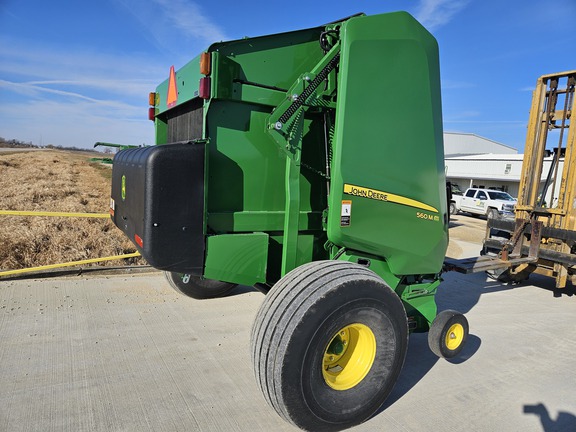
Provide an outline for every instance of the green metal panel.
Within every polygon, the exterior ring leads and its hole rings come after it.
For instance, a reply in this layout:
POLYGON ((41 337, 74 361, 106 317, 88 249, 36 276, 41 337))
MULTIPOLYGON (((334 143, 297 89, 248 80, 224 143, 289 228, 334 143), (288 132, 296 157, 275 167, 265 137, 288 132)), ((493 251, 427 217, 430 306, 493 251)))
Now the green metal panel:
POLYGON ((204 276, 209 279, 219 280, 247 285, 266 282, 266 275, 268 256, 268 235, 264 233, 254 233, 250 234, 235 234, 211 236, 207 238, 207 250, 204 276))
MULTIPOLYGON (((198 56, 175 73, 179 99, 174 110, 166 106, 169 79, 159 85, 156 124, 157 144, 165 143, 172 136, 187 138, 185 133, 172 134, 190 119, 198 136, 206 139, 206 224, 204 232, 212 246, 208 253, 207 262, 218 262, 227 242, 222 235, 260 232, 269 235, 267 282, 272 283, 292 268, 310 260, 328 258, 344 247, 361 255, 379 257, 392 275, 435 274, 440 271, 447 244, 447 210, 445 200, 440 92, 437 48, 435 39, 407 13, 395 13, 370 17, 360 16, 324 27, 213 44, 207 51, 211 53, 211 97, 207 100, 197 99, 201 77, 198 56), (329 29, 327 45, 319 46, 320 33, 329 29), (300 94, 303 98, 297 107, 291 106, 300 94), (313 87, 314 77, 320 77, 320 86, 313 87), (331 167, 330 180, 326 171, 327 159, 331 167), (330 248, 324 249, 325 240, 330 240, 330 248)), ((207 268, 207 276, 222 280, 224 269, 207 268)))
MULTIPOLYGON (((200 56, 197 56, 181 68, 175 72, 177 93, 178 94, 177 105, 180 105, 198 96, 199 81, 203 76, 200 72, 200 56)), ((156 106, 158 114, 164 113, 168 108, 166 103, 167 99, 169 80, 169 69, 166 72, 167 79, 159 85, 156 90, 157 95, 157 102, 156 106)))
MULTIPOLYGON (((284 174, 285 158, 276 148, 272 140, 265 132, 265 120, 268 114, 266 109, 257 105, 223 101, 213 101, 210 105, 207 116, 207 126, 210 137, 209 150, 208 213, 227 213, 247 211, 277 211, 284 209, 284 174)), ((234 231, 234 226, 228 228, 234 231)))
POLYGON ((409 285, 401 285, 395 290, 403 302, 407 316, 411 318, 414 322, 416 327, 413 331, 418 332, 427 332, 437 314, 437 306, 435 300, 435 295, 438 287, 441 282, 441 278, 431 280, 415 282, 409 285))
MULTIPOLYGON (((301 75, 311 69, 324 55, 318 42, 322 27, 286 33, 213 44, 207 51, 211 53, 211 97, 203 102, 203 116, 202 137, 207 139, 206 184, 206 222, 205 233, 212 234, 263 232, 284 234, 278 244, 284 252, 270 254, 270 274, 268 280, 274 283, 280 276, 280 263, 284 261, 282 273, 315 258, 327 258, 327 253, 322 247, 326 240, 321 214, 327 207, 326 179, 320 175, 325 166, 323 123, 317 114, 302 120, 302 141, 307 148, 299 162, 304 162, 304 168, 291 162, 266 131, 268 118, 272 110, 287 97, 286 92, 301 75)), ((176 107, 166 106, 169 78, 157 87, 156 123, 157 145, 169 141, 167 124, 181 106, 192 103, 197 104, 200 75, 200 55, 176 72, 178 95, 176 107)), ((207 277, 214 277, 213 269, 207 269, 207 277)), ((209 262, 214 251, 214 247, 207 253, 209 262)), ((187 139, 183 134, 178 133, 179 139, 187 139)), ((269 245, 271 251, 276 247, 269 245)))
POLYGON ((167 125, 164 121, 157 117, 156 119, 155 117, 155 140, 156 144, 163 144, 167 142, 167 125))
MULTIPOLYGON (((279 216, 283 221, 285 208, 285 189, 286 155, 278 149, 270 136, 265 133, 265 123, 271 109, 252 104, 226 101, 212 101, 207 114, 207 127, 210 136, 208 166, 208 216, 209 226, 219 232, 246 231, 246 225, 237 225, 243 222, 262 223, 260 227, 252 226, 252 230, 261 231, 283 230, 282 225, 278 226, 279 216), (216 222, 213 227, 211 221, 216 222)), ((310 170, 303 169, 299 177, 301 224, 309 229, 321 229, 321 213, 326 208, 325 179, 310 170)), ((305 158, 309 165, 322 169, 322 152, 318 151, 318 141, 321 141, 319 127, 311 120, 305 122, 305 139, 311 150, 305 158)))
MULTIPOLYGON (((278 232, 283 230, 285 218, 285 213, 282 209, 277 211, 247 211, 210 213, 208 216, 208 224, 214 232, 230 232, 234 231, 238 232, 269 231, 273 231, 278 232)), ((321 212, 315 211, 301 211, 298 218, 299 225, 297 231, 316 231, 321 230, 322 224, 322 216, 321 212)))
POLYGON ((302 73, 312 68, 323 55, 318 42, 322 27, 285 33, 213 44, 208 51, 217 54, 213 63, 214 79, 216 83, 214 97, 220 99, 246 100, 253 101, 254 97, 250 92, 261 92, 262 97, 256 101, 261 104, 275 106, 298 77, 302 73))
POLYGON ((339 255, 337 259, 339 260, 357 263, 364 265, 377 274, 394 290, 401 299, 405 308, 407 316, 414 326, 411 330, 415 332, 424 332, 428 330, 437 313, 437 306, 435 300, 435 295, 437 288, 441 281, 439 278, 433 278, 428 280, 411 277, 399 277, 392 272, 388 263, 378 257, 358 252, 359 253, 344 252, 339 255))
MULTIPOLYGON (((269 134, 265 133, 270 109, 256 104, 224 100, 213 100, 207 109, 206 124, 210 139, 208 146, 207 210, 208 232, 226 233, 260 231, 289 233, 293 237, 290 245, 284 241, 284 253, 280 255, 272 254, 271 259, 283 260, 289 258, 292 268, 298 263, 309 262, 302 259, 303 249, 298 246, 301 231, 315 231, 316 240, 321 246, 325 241, 325 234, 322 227, 322 212, 327 206, 326 179, 307 168, 291 171, 293 180, 290 184, 299 197, 299 201, 290 214, 290 227, 286 230, 286 188, 287 168, 291 163, 283 151, 279 149, 269 134)), ((325 163, 323 153, 319 148, 322 144, 321 129, 315 118, 304 121, 304 140, 310 151, 303 155, 306 165, 320 171, 325 163)), ((309 261, 313 255, 306 252, 305 256, 309 261)), ((271 276, 272 283, 281 275, 271 276)), ((282 274, 290 269, 284 267, 282 274)), ((273 269, 277 263, 271 263, 273 269)))
POLYGON ((394 290, 397 290, 401 282, 401 278, 394 274, 386 261, 376 256, 365 254, 361 252, 352 252, 346 251, 338 255, 337 260, 351 262, 364 265, 377 274, 394 290))
POLYGON ((396 275, 436 273, 440 271, 448 240, 447 212, 445 195, 439 70, 436 40, 406 12, 366 17, 353 18, 343 24, 340 32, 342 45, 336 118, 328 232, 329 240, 337 245, 384 257, 396 275), (351 214, 343 217, 342 212, 350 210, 351 214))

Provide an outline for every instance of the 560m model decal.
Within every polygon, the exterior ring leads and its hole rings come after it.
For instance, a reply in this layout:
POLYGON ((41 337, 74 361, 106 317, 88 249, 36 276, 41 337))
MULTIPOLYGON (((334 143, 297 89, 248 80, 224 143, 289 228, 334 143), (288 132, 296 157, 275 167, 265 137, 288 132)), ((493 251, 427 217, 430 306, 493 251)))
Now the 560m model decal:
POLYGON ((431 212, 438 213, 437 209, 424 203, 405 197, 381 191, 348 184, 344 184, 344 193, 349 195, 362 197, 382 201, 394 203, 408 206, 431 212))

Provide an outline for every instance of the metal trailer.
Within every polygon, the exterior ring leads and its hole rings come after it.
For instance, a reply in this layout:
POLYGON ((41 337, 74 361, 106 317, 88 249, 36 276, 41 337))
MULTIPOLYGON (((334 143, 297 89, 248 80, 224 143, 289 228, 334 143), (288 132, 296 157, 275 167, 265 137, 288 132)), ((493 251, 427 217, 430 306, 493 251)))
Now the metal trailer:
POLYGON ((531 106, 518 200, 514 219, 488 219, 486 237, 484 241, 484 257, 457 262, 449 262, 448 266, 463 272, 488 271, 493 276, 504 282, 518 282, 527 278, 532 272, 555 278, 557 288, 564 288, 569 280, 574 285, 576 277, 576 129, 571 126, 572 116, 575 111, 575 100, 576 70, 545 75, 538 79, 531 106), (544 171, 544 163, 552 154, 553 158, 547 172, 544 171))
POLYGON ((111 211, 113 221, 129 237, 152 266, 164 270, 170 284, 181 293, 199 299, 225 295, 237 284, 252 285, 267 293, 252 328, 251 347, 254 374, 266 401, 286 420, 305 430, 338 430, 362 423, 382 407, 400 372, 406 353, 409 332, 429 332, 430 348, 441 357, 453 357, 461 351, 469 331, 466 317, 452 310, 437 314, 435 299, 448 240, 448 213, 445 182, 438 51, 435 39, 406 12, 370 16, 360 15, 311 29, 217 43, 178 70, 172 67, 168 77, 150 96, 150 117, 155 123, 157 146, 119 151, 114 158, 111 211))

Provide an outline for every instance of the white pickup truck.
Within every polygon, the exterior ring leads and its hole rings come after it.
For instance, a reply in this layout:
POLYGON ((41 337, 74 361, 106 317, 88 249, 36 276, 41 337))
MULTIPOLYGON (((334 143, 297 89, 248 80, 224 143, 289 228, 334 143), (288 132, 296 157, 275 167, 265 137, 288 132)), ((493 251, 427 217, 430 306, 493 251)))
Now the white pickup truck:
POLYGON ((462 195, 453 195, 450 206, 450 210, 453 215, 460 211, 470 213, 473 215, 484 215, 489 218, 496 218, 509 216, 513 216, 517 200, 507 193, 498 190, 475 188, 470 188, 462 195))

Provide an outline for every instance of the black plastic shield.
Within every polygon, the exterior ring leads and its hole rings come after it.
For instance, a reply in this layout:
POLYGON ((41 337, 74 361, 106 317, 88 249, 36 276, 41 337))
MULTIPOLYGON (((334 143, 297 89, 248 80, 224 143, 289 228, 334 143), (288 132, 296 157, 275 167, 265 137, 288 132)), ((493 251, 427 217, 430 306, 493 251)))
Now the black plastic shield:
POLYGON ((199 275, 203 274, 205 245, 204 236, 204 189, 205 145, 190 142, 129 149, 121 151, 115 155, 113 164, 111 214, 115 225, 122 230, 136 246, 144 258, 154 267, 163 270, 199 275))

